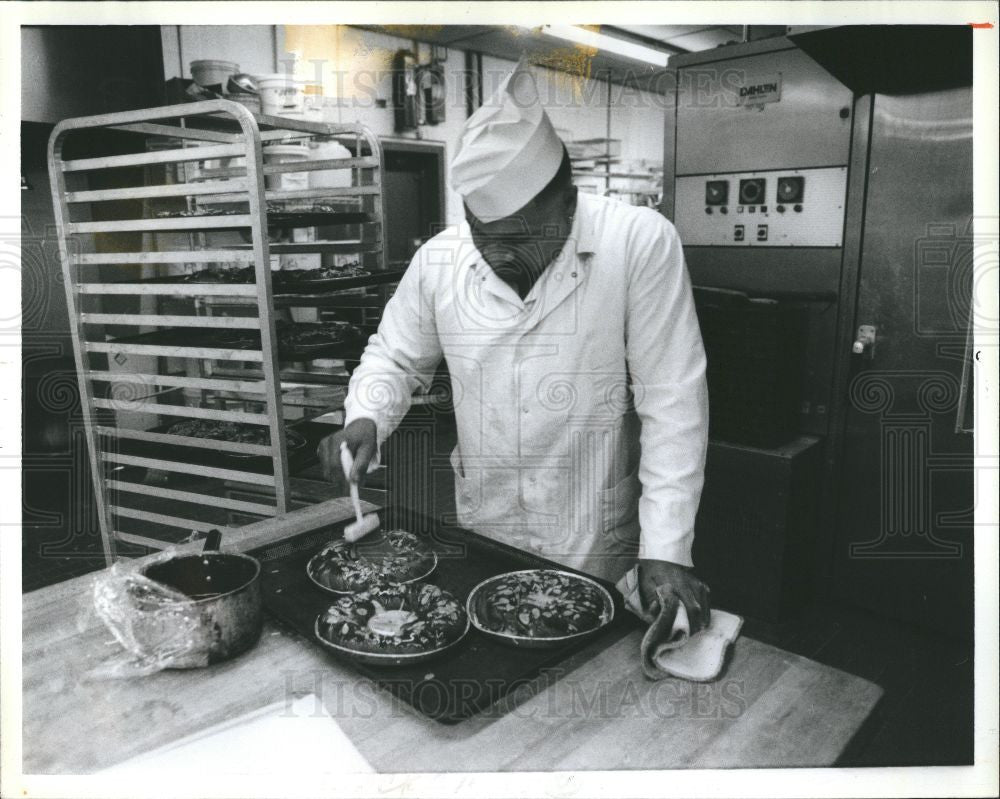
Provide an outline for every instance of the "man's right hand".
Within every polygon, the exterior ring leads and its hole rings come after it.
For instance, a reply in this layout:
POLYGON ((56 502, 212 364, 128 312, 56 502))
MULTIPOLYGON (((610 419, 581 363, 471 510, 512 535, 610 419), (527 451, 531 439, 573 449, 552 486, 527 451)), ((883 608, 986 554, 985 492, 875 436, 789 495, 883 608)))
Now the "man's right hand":
POLYGON ((373 420, 365 418, 353 420, 347 427, 328 436, 321 441, 317 450, 322 466, 324 477, 346 493, 347 485, 341 464, 340 447, 342 441, 346 441, 349 450, 353 455, 354 463, 350 479, 359 485, 363 484, 370 463, 377 453, 377 429, 373 420))

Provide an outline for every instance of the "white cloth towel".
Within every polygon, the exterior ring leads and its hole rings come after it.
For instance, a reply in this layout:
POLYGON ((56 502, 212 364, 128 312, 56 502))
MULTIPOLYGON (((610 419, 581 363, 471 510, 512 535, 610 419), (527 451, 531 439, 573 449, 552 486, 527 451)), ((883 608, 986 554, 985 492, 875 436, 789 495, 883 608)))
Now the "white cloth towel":
POLYGON ((640 648, 643 672, 649 679, 661 679, 668 676, 699 682, 716 680, 723 669, 727 648, 738 637, 743 621, 742 617, 722 610, 711 610, 709 626, 692 636, 690 632, 690 623, 685 606, 670 594, 660 594, 659 613, 654 615, 643 604, 639 590, 638 566, 636 565, 620 579, 616 586, 623 596, 627 608, 650 625, 643 637, 640 648))

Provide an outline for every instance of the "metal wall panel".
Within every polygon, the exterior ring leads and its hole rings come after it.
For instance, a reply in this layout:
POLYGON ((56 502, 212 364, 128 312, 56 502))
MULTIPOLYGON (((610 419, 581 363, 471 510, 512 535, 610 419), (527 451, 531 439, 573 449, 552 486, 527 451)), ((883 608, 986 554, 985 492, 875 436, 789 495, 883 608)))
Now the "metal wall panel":
POLYGON ((678 72, 678 104, 676 116, 676 175, 847 165, 849 154, 851 123, 852 93, 801 51, 790 49, 721 61, 681 66, 678 72), (738 93, 741 87, 769 81, 780 75, 780 100, 761 105, 742 104, 738 93))
MULTIPOLYGON (((973 540, 972 436, 955 433, 975 256, 972 232, 972 107, 970 88, 913 95, 875 97, 865 228, 854 326, 873 325, 876 332, 871 358, 857 357, 847 386, 844 443, 839 465, 841 508, 836 546, 836 590, 843 597, 886 613, 953 634, 971 635, 973 540)), ((837 357, 852 358, 846 350, 837 357)))

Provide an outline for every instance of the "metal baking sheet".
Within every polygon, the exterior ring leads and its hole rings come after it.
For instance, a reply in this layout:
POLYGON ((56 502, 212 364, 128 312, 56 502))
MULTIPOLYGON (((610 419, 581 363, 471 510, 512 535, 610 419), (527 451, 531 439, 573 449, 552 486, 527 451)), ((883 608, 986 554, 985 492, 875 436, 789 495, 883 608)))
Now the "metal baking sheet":
MULTIPOLYGON (((206 448, 142 441, 120 438, 115 445, 120 454, 189 462, 195 461, 202 465, 265 474, 271 474, 273 467, 272 459, 268 456, 242 455, 206 448)), ((288 427, 292 431, 301 436, 304 442, 300 447, 288 447, 289 469, 294 472, 299 471, 318 462, 316 450, 321 439, 330 434, 331 428, 327 425, 316 423, 304 423, 288 427)), ((180 420, 173 417, 170 422, 151 428, 148 432, 165 433, 180 420)))
MULTIPOLYGON (((164 328, 156 331, 114 339, 114 343, 187 347, 196 347, 254 351, 260 351, 260 335, 259 330, 202 328, 164 328)), ((304 361, 320 358, 334 358, 349 359, 359 357, 368 338, 363 333, 356 338, 329 344, 309 345, 294 347, 280 347, 278 354, 280 359, 288 361, 304 361)))
MULTIPOLYGON (((551 649, 526 649, 508 646, 485 636, 472 629, 457 646, 434 660, 412 666, 375 666, 344 659, 340 661, 379 685, 426 716, 444 724, 456 724, 492 706, 517 687, 538 678, 544 670, 556 665, 573 653, 596 641, 609 644, 639 625, 639 621, 623 609, 619 593, 606 583, 615 602, 615 621, 592 636, 551 649)), ((389 509, 380 513, 383 530, 399 526, 424 537, 439 556, 438 567, 428 580, 451 593, 464 604, 470 591, 485 578, 510 571, 535 568, 554 568, 566 571, 573 570, 472 533, 399 509, 389 509)), ((326 543, 341 536, 347 521, 255 550, 252 554, 264 561, 263 580, 264 605, 270 614, 320 647, 314 636, 314 619, 331 604, 334 598, 313 584, 306 574, 306 562, 326 543)), ((331 658, 341 659, 324 649, 331 658)))
POLYGON ((403 270, 395 270, 391 272, 372 271, 365 275, 349 277, 334 277, 315 280, 304 280, 290 284, 283 279, 280 269, 272 275, 273 290, 275 296, 309 296, 332 293, 343 290, 370 286, 399 281, 403 274, 403 270))
MULTIPOLYGON (((374 221, 370 213, 356 210, 338 211, 271 211, 266 214, 266 223, 269 230, 300 228, 318 226, 332 226, 362 224, 374 221)), ((214 220, 247 213, 240 209, 219 212, 208 209, 202 209, 198 213, 180 212, 160 214, 154 217, 159 219, 208 217, 214 220)), ((216 227, 212 230, 247 230, 247 225, 234 225, 227 227, 216 227)))
MULTIPOLYGON (((346 277, 331 277, 314 280, 303 280, 292 283, 284 282, 281 270, 272 273, 272 289, 275 297, 324 295, 355 288, 361 288, 399 281, 406 270, 372 271, 365 275, 346 277)), ((213 282, 209 281, 191 280, 189 275, 176 275, 133 281, 140 284, 178 284, 204 286, 206 296, 212 296, 212 287, 217 286, 246 285, 254 283, 252 279, 233 281, 213 282)))

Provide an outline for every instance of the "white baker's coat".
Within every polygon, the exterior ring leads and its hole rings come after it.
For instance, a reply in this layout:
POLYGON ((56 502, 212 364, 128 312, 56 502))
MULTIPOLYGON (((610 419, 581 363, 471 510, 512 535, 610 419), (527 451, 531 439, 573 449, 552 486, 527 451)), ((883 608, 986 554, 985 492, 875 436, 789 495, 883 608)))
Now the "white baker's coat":
POLYGON ((523 301, 495 274, 475 249, 467 223, 447 228, 416 253, 351 379, 345 407, 345 424, 363 416, 375 420, 381 444, 408 411, 414 390, 427 387, 441 358, 445 357, 451 377, 459 443, 452 455, 459 525, 607 579, 618 579, 640 556, 690 565, 694 523, 702 488, 708 426, 704 352, 680 241, 673 226, 657 212, 580 192, 570 239, 523 301))

